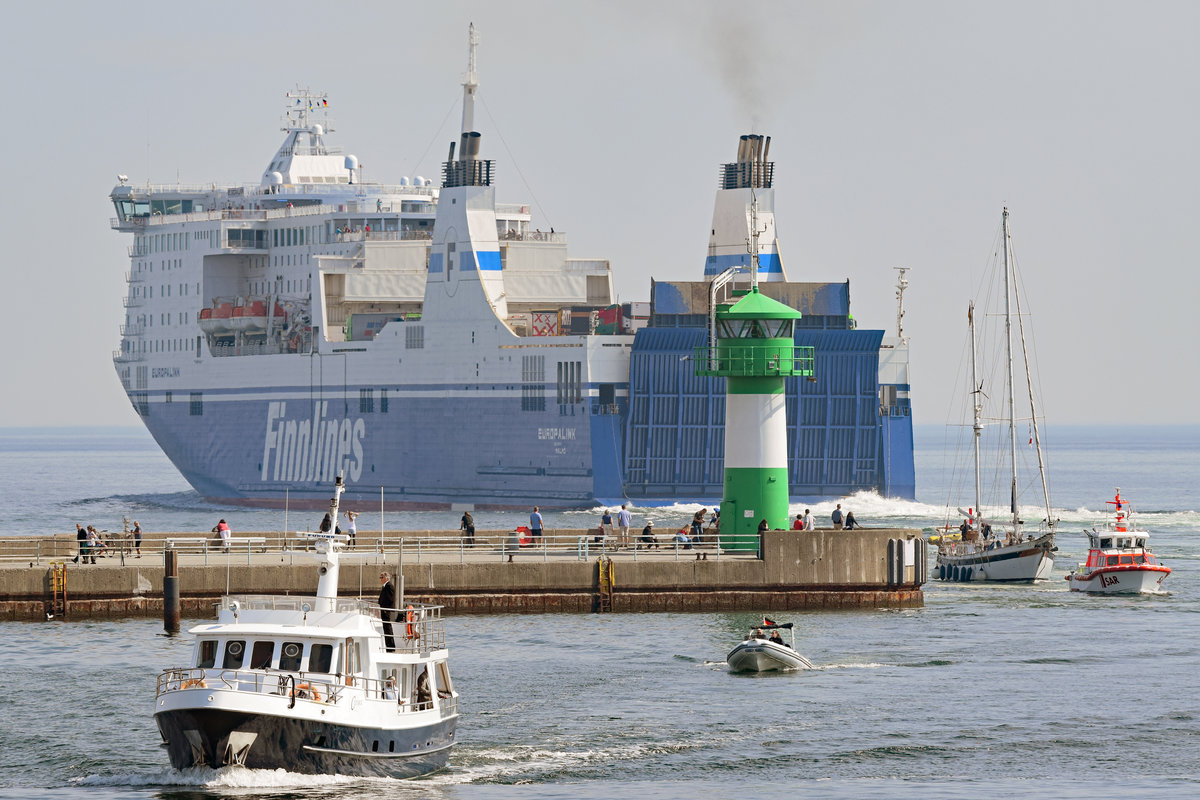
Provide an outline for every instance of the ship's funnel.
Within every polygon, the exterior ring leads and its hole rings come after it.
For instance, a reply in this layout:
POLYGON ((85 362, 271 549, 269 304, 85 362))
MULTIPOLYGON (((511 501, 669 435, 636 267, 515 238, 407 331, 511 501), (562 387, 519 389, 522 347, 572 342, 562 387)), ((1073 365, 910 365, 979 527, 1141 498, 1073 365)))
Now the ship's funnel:
POLYGON ((452 140, 449 146, 448 161, 454 161, 455 149, 455 142, 452 140))
POLYGON ((475 160, 478 158, 481 140, 481 134, 476 131, 472 131, 464 134, 467 150, 463 154, 464 159, 471 160, 475 160))
MULTIPOLYGON (((460 141, 460 145, 459 150, 461 160, 468 160, 469 146, 469 133, 465 131, 461 134, 460 141)), ((449 160, 453 161, 453 158, 449 160)))
POLYGON ((742 135, 739 139, 736 161, 741 162, 748 160, 748 156, 750 139, 749 135, 742 135))
POLYGON ((719 189, 770 188, 772 184, 773 172, 773 164, 767 161, 770 138, 755 134, 746 134, 739 138, 737 161, 722 166, 719 189))

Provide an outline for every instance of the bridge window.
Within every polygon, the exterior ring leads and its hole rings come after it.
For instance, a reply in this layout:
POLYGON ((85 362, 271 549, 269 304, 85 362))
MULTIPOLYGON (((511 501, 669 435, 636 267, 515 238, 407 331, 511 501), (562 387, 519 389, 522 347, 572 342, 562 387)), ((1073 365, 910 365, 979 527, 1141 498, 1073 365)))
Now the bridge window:
POLYGON ((197 666, 203 668, 212 668, 215 664, 217 645, 216 640, 202 640, 199 644, 199 657, 197 666))
POLYGON ((328 644, 314 644, 311 648, 309 663, 309 672, 331 673, 333 650, 332 645, 328 644))
POLYGON ((279 669, 282 671, 299 671, 303 647, 301 643, 295 642, 284 642, 281 649, 281 653, 279 661, 279 669))
POLYGON ((242 640, 230 640, 226 644, 224 657, 222 667, 226 669, 238 669, 242 666, 245 654, 246 641, 242 640))
POLYGON ((250 669, 256 669, 261 670, 270 668, 274 651, 274 642, 270 641, 256 641, 253 645, 250 663, 250 669))

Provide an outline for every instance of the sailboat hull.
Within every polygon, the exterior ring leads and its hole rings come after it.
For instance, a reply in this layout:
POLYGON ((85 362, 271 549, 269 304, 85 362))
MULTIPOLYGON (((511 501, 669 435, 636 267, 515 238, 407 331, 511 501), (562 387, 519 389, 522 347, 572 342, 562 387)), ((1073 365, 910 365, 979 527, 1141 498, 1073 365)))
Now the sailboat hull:
POLYGON ((1031 541, 988 549, 978 547, 973 543, 948 543, 938 551, 936 577, 940 580, 951 582, 1028 582, 1049 579, 1053 568, 1054 538, 1052 533, 1043 535, 1031 541))

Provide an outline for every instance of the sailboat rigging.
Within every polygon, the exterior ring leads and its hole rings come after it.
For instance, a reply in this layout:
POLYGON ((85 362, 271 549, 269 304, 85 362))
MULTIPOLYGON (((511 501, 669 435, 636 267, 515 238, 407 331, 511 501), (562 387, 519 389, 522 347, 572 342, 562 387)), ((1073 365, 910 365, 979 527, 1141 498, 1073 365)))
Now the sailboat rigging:
MULTIPOLYGON (((982 512, 981 446, 985 395, 979 375, 974 302, 969 303, 968 324, 970 341, 972 428, 974 464, 974 504, 960 528, 960 540, 956 542, 943 535, 938 543, 937 578, 950 581, 1030 581, 1049 578, 1053 565, 1055 520, 1050 507, 1044 455, 1042 449, 1021 308, 1011 250, 1008 208, 1003 210, 1003 272, 1007 418, 1009 462, 1011 468, 1008 490, 1008 519, 998 522, 1002 530, 996 533, 982 512), (1037 534, 1025 534, 1020 516, 1018 498, 1016 391, 1013 319, 1015 315, 1031 412, 1031 438, 1035 448, 1046 514, 1037 534)), ((943 530, 949 533, 948 521, 943 530)))

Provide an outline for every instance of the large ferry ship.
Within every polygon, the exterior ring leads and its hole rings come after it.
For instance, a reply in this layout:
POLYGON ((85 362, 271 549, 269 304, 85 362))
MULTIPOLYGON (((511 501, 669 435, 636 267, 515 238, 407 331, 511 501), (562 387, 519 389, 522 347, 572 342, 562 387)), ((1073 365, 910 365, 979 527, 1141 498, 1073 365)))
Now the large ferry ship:
POLYGON ((170 460, 201 495, 216 502, 320 507, 335 476, 344 474, 348 498, 399 508, 584 508, 623 500, 645 505, 721 498, 725 391, 718 378, 696 377, 693 352, 707 341, 710 310, 739 285, 718 276, 747 278, 750 219, 758 219, 760 290, 802 312, 795 342, 816 348, 816 380, 788 382, 789 493, 804 501, 867 490, 910 499, 915 492, 906 337, 897 335, 857 328, 850 313, 849 283, 788 282, 776 237, 770 137, 742 136, 735 161, 721 168, 708 252, 694 282, 651 282, 648 302, 617 303, 609 261, 569 258, 565 233, 536 228, 528 205, 495 202, 495 161, 486 158, 473 118, 477 39, 472 29, 460 137, 450 144, 439 185, 421 175, 389 184, 364 181, 358 159, 329 145, 328 97, 306 89, 286 94, 285 138, 256 185, 133 185, 124 176, 110 194, 117 213, 112 228, 133 235, 116 370, 134 409, 170 460))

